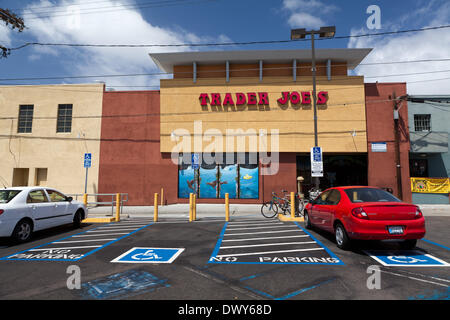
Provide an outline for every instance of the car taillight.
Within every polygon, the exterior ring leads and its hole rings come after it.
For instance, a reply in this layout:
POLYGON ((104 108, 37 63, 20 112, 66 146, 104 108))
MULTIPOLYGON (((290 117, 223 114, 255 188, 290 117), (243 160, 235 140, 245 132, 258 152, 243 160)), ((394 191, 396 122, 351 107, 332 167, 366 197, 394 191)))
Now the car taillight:
POLYGON ((0 209, 0 215, 4 213, 4 210, 2 209, 0 209))
POLYGON ((367 214, 363 209, 362 207, 357 207, 359 208, 354 208, 351 213, 352 213, 352 215, 360 219, 368 219, 368 215, 367 214))
POLYGON ((423 217, 423 215, 421 211, 419 208, 417 208, 415 213, 415 217, 413 218, 418 219, 423 217))

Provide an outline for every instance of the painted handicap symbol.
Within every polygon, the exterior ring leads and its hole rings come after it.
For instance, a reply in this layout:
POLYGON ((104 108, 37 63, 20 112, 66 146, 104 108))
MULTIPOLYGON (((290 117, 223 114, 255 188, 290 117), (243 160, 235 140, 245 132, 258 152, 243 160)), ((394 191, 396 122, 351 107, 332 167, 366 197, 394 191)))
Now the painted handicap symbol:
POLYGON ((184 248, 150 248, 134 247, 111 261, 111 262, 126 263, 154 263, 158 264, 163 263, 172 263, 184 250, 184 248))
POLYGON ((416 258, 417 257, 407 256, 389 256, 386 258, 394 262, 401 263, 406 263, 406 264, 410 263, 427 262, 428 260, 416 258))
POLYGON ((132 256, 132 259, 137 260, 143 261, 148 260, 155 260, 162 259, 153 251, 155 250, 151 249, 143 253, 138 253, 132 256))

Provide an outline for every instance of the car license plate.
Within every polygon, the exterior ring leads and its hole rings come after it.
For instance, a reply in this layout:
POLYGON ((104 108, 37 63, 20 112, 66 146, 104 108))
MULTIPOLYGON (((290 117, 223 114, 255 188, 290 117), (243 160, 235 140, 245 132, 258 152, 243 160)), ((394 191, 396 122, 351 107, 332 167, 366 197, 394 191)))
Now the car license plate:
POLYGON ((388 227, 388 230, 389 234, 403 234, 403 227, 401 226, 390 226, 392 227, 388 227))

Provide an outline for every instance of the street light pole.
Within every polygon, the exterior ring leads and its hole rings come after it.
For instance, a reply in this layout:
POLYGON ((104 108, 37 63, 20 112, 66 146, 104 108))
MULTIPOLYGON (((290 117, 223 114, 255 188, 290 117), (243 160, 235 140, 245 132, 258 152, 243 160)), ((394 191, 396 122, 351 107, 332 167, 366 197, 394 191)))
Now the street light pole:
MULTIPOLYGON (((318 132, 317 123, 316 88, 316 72, 315 49, 315 44, 314 42, 315 38, 315 34, 318 34, 320 38, 329 38, 334 37, 335 33, 335 26, 330 26, 328 27, 322 27, 318 30, 311 30, 307 31, 305 28, 291 30, 291 40, 300 39, 305 38, 307 34, 311 35, 312 62, 312 67, 313 93, 312 92, 313 98, 314 124, 314 146, 318 148, 318 132)), ((320 189, 319 188, 320 182, 319 177, 313 177, 314 183, 316 190, 320 189)))
MULTIPOLYGON (((316 96, 316 71, 315 54, 314 33, 314 31, 311 31, 311 38, 312 58, 312 67, 311 72, 312 70, 313 88, 313 100, 314 120, 314 137, 315 147, 319 146, 318 145, 318 140, 317 117, 316 96)), ((318 184, 317 182, 316 185, 317 189, 318 188, 318 184)), ((316 177, 318 182, 318 177, 316 177)))

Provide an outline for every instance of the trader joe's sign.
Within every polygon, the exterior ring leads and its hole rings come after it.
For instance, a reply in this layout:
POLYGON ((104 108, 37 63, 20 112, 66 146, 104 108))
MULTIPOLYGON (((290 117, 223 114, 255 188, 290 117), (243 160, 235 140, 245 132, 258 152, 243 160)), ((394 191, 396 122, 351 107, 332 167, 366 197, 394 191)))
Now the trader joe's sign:
MULTIPOLYGON (((199 99, 201 106, 207 106, 209 102, 209 106, 226 106, 257 105, 269 105, 269 97, 267 92, 255 92, 243 93, 239 92, 237 93, 226 93, 223 95, 219 93, 200 93, 199 99)), ((296 92, 298 91, 287 91, 285 92, 281 92, 281 97, 277 99, 277 102, 282 105, 289 103, 294 104, 299 104, 308 105, 312 103, 312 93, 308 91, 296 92)), ((328 91, 318 91, 316 101, 318 105, 326 104, 328 99, 328 91)))

